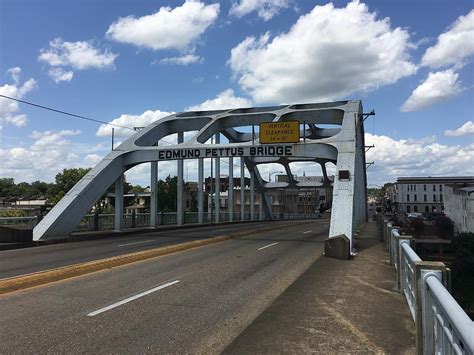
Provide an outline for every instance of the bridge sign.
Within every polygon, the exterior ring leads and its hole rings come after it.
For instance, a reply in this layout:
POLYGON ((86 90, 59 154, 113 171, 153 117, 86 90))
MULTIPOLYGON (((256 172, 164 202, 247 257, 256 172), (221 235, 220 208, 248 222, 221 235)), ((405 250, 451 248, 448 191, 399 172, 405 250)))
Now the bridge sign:
POLYGON ((263 144, 288 143, 298 143, 300 138, 299 125, 300 125, 299 121, 285 121, 281 122, 260 123, 260 143, 263 144))

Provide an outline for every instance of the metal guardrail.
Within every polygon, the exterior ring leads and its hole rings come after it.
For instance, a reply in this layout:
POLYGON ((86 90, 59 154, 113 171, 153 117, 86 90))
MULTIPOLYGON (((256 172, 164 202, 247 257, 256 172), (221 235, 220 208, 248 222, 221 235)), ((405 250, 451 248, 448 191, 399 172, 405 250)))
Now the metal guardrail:
POLYGON ((403 236, 398 233, 398 228, 388 221, 379 216, 378 223, 389 254, 390 262, 395 268, 397 276, 398 289, 405 297, 416 326, 417 335, 416 340, 418 354, 474 354, 474 323, 451 295, 447 288, 449 277, 449 272, 444 263, 423 261, 411 247, 413 240, 412 236, 403 236))
POLYGON ((24 225, 28 227, 28 228, 32 228, 38 223, 38 219, 37 215, 32 217, 0 217, 0 225, 24 225))
MULTIPOLYGON (((114 226, 115 218, 114 214, 101 214, 97 215, 91 214, 87 214, 80 222, 74 231, 77 232, 100 231, 113 230, 114 226)), ((133 213, 131 214, 124 214, 123 225, 123 229, 146 227, 150 226, 150 213, 133 213)), ((0 225, 21 225, 30 228, 34 228, 40 220, 41 216, 35 216, 31 217, 0 217, 0 225)), ((274 220, 293 220, 312 219, 319 218, 319 214, 294 214, 286 213, 274 215, 274 220)), ((158 213, 158 225, 172 225, 177 224, 177 212, 167 212, 165 213, 158 213)), ((184 217, 184 224, 199 223, 199 217, 197 212, 185 212, 184 217)), ((254 217, 252 220, 250 212, 244 212, 244 221, 257 221, 261 219, 258 213, 254 213, 254 217)), ((215 215, 208 212, 204 212, 203 223, 215 222, 215 215)), ((230 221, 230 215, 226 212, 220 212, 220 222, 226 222, 230 221)), ((233 221, 242 221, 240 212, 236 211, 233 215, 233 221)))

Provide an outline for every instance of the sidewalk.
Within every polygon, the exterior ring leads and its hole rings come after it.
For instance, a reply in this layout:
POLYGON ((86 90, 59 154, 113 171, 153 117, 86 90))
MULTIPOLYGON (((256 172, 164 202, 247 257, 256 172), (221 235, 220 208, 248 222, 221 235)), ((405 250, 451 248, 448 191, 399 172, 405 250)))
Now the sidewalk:
POLYGON ((229 346, 224 352, 229 354, 258 353, 320 353, 327 354, 344 353, 415 354, 415 327, 404 297, 395 291, 396 282, 394 269, 389 266, 383 244, 379 240, 376 222, 368 222, 363 228, 356 240, 356 246, 358 253, 353 260, 345 261, 321 257, 238 337, 229 346))

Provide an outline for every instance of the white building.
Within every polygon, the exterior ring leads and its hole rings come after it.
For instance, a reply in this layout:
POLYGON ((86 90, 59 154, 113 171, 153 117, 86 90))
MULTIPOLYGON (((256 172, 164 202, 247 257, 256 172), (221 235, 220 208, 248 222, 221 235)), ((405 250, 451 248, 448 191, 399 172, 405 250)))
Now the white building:
POLYGON ((398 177, 396 185, 396 210, 401 213, 406 213, 417 212, 421 213, 440 212, 444 212, 444 205, 443 194, 444 186, 448 184, 459 184, 474 183, 474 176, 460 177, 430 177, 398 177))
POLYGON ((445 214, 454 222, 454 233, 465 232, 474 232, 474 184, 468 185, 469 186, 463 185, 450 184, 445 186, 444 193, 445 214))

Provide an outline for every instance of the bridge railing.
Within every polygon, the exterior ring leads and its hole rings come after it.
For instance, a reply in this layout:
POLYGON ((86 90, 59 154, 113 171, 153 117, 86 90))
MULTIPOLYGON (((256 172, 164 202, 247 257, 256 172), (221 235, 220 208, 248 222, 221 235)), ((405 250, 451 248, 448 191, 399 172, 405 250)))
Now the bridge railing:
POLYGON ((387 220, 378 223, 382 228, 382 236, 386 244, 391 265, 395 266, 398 289, 405 297, 416 327, 417 334, 416 338, 417 352, 421 354, 474 354, 474 323, 455 300, 448 290, 450 283, 450 274, 444 263, 438 262, 423 261, 412 248, 413 238, 410 236, 400 235, 398 227, 394 226, 387 220))
POLYGON ((37 216, 34 216, 30 217, 0 217, 0 225, 22 225, 27 227, 28 228, 33 228, 38 222, 38 218, 37 216))
MULTIPOLYGON (((76 232, 101 231, 112 230, 116 227, 114 226, 115 218, 114 214, 87 214, 80 222, 78 226, 73 230, 76 232)), ((129 213, 123 215, 123 229, 150 227, 150 213, 129 213)), ((34 228, 41 219, 40 215, 30 217, 0 217, 0 225, 20 225, 27 228, 34 228)), ((283 214, 276 214, 273 216, 274 220, 291 220, 314 219, 319 218, 318 214, 311 213, 307 214, 293 213, 285 213, 283 214)), ((157 214, 158 225, 173 225, 177 224, 177 212, 165 212, 157 214)), ((184 212, 184 224, 191 224, 199 222, 198 212, 184 212)), ((203 223, 215 222, 215 215, 208 212, 204 212, 203 219, 203 223)), ((220 222, 226 222, 230 221, 230 216, 228 212, 220 212, 220 222)), ((242 221, 240 212, 233 212, 233 221, 242 221)), ((251 216, 250 212, 244 212, 244 221, 251 221, 251 216)), ((260 219, 258 212, 255 212, 253 220, 256 221, 260 219)))

